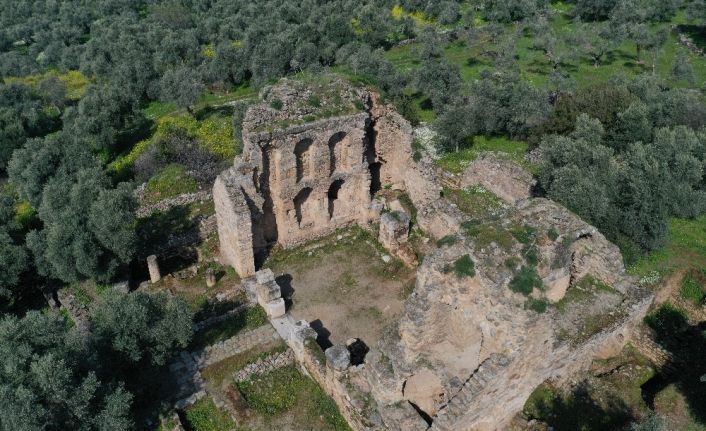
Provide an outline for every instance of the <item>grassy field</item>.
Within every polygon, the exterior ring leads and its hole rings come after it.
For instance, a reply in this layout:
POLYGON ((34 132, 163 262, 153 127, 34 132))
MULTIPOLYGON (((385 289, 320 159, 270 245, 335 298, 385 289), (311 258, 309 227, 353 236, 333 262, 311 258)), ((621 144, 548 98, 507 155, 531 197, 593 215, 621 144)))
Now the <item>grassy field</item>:
POLYGON ((673 219, 669 223, 667 244, 662 249, 640 257, 634 265, 630 266, 628 270, 631 274, 639 276, 647 276, 654 272, 665 275, 681 268, 690 269, 706 268, 706 214, 693 220, 673 219))
MULTIPOLYGON (((651 56, 645 53, 638 62, 636 48, 632 42, 625 42, 613 47, 606 55, 602 63, 596 68, 587 57, 573 53, 566 40, 578 28, 569 15, 572 5, 556 1, 552 6, 550 26, 559 41, 557 48, 558 56, 562 58, 562 68, 574 78, 579 87, 608 81, 612 77, 618 75, 629 77, 640 73, 652 71, 651 56)), ((503 37, 494 38, 480 26, 476 37, 471 40, 460 40, 448 43, 443 48, 443 54, 446 59, 459 67, 462 78, 467 82, 478 78, 483 70, 494 69, 493 61, 488 54, 499 50, 505 41, 503 37)), ((520 72, 523 79, 540 86, 547 85, 552 67, 541 49, 537 49, 535 37, 526 33, 518 37, 515 47, 515 53, 520 72)), ((689 53, 684 47, 680 46, 675 35, 670 31, 665 42, 655 55, 655 73, 664 79, 669 79, 674 60, 679 52, 689 53)), ((419 67, 421 63, 416 53, 418 45, 414 43, 394 47, 385 53, 386 58, 396 66, 398 70, 410 71, 419 67)), ((690 61, 694 71, 696 84, 706 82, 706 58, 689 55, 690 61)), ((661 23, 651 26, 654 31, 669 31, 671 26, 685 23, 687 19, 685 12, 681 11, 670 23, 661 23)), ((520 24, 509 24, 504 27, 507 35, 516 34, 520 29, 520 24)), ((694 86, 687 82, 675 82, 670 79, 671 84, 679 86, 694 86)))
POLYGON ((514 162, 531 172, 536 172, 536 166, 533 165, 524 158, 528 149, 528 144, 524 142, 520 141, 511 140, 505 137, 495 137, 487 138, 483 136, 475 136, 467 147, 463 148, 457 152, 450 152, 445 154, 435 161, 437 165, 449 172, 458 174, 463 172, 467 166, 483 152, 493 152, 514 162))
MULTIPOLYGON (((654 73, 677 87, 697 87, 706 81, 706 57, 693 55, 684 47, 680 45, 671 27, 683 24, 687 21, 686 13, 682 10, 671 22, 652 25, 654 32, 663 31, 667 34, 665 43, 653 53, 643 53, 638 62, 637 49, 632 42, 626 41, 611 48, 597 67, 584 55, 574 52, 566 41, 578 28, 569 14, 573 5, 555 1, 552 5, 550 26, 558 39, 557 55, 561 60, 561 67, 575 82, 579 88, 606 82, 616 76, 630 77, 643 73, 654 73), (676 81, 670 75, 676 58, 681 53, 687 55, 694 72, 694 82, 676 81)), ((446 43, 442 50, 444 58, 458 67, 462 79, 469 83, 479 78, 482 72, 494 70, 493 54, 501 50, 508 36, 520 32, 520 24, 505 24, 506 36, 495 37, 483 30, 485 23, 480 22, 475 36, 470 40, 458 40, 446 43)), ((543 88, 549 83, 552 67, 543 51, 537 47, 534 35, 524 32, 517 37, 514 52, 521 78, 543 88)), ((393 47, 385 53, 385 57, 400 71, 412 71, 422 66, 417 52, 420 44, 414 42, 393 47)), ((435 120, 435 114, 429 107, 425 95, 409 90, 417 104, 421 121, 428 122, 435 120)))

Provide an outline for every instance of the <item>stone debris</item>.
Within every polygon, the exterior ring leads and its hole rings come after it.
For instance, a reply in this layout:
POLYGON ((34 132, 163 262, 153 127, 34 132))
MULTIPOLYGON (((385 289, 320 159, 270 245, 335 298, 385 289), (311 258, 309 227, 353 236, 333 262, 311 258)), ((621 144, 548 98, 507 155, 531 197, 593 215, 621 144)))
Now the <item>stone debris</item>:
POLYGON ((252 377, 266 374, 274 370, 290 365, 294 363, 294 355, 291 349, 287 349, 286 351, 278 353, 259 359, 255 362, 248 365, 236 372, 233 376, 235 381, 242 381, 251 379, 252 377))

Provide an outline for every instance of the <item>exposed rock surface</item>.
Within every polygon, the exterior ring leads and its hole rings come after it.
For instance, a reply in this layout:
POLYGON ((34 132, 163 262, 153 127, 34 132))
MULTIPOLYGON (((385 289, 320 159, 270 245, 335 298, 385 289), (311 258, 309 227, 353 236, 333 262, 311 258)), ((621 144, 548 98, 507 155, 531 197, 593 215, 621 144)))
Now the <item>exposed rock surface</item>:
POLYGON ((491 191, 506 202, 513 204, 519 201, 530 197, 534 186, 536 182, 530 173, 515 164, 492 153, 483 153, 465 169, 460 185, 463 187, 479 184, 491 191))

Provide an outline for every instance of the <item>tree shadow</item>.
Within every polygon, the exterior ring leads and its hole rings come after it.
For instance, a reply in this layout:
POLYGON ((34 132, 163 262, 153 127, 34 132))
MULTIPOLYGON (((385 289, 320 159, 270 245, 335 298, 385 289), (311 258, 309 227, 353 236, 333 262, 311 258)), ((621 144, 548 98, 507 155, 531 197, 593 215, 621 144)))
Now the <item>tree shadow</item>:
POLYGON ((696 46, 702 50, 706 50, 706 25, 679 25, 678 30, 682 33, 690 37, 696 46))
POLYGON ((570 396, 556 396, 539 400, 535 403, 534 408, 538 418, 544 421, 556 431, 573 431, 577 430, 588 431, 621 430, 635 420, 630 410, 624 401, 614 396, 601 399, 599 403, 590 395, 588 382, 583 382, 572 389, 570 396))
POLYGON ((213 115, 217 115, 225 117, 231 117, 234 113, 234 108, 229 105, 222 105, 218 106, 208 106, 201 109, 196 112, 194 116, 197 120, 202 121, 213 115))
POLYGON ((642 397, 649 406, 654 408, 654 401, 657 394, 668 385, 673 384, 677 387, 688 403, 690 412, 695 420, 702 424, 706 424, 706 359, 706 322, 690 325, 683 311, 669 304, 664 304, 657 311, 645 317, 645 322, 654 331, 654 340, 671 354, 671 359, 661 368, 660 372, 642 386, 642 397))

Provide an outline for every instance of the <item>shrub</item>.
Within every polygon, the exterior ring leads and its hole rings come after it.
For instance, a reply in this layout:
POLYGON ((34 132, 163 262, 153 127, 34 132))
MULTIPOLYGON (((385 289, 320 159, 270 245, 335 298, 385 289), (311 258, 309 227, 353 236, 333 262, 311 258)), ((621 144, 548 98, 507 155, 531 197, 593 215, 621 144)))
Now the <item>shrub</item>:
POLYGON ((451 246, 457 243, 457 238, 453 235, 447 235, 440 239, 436 242, 437 247, 440 248, 446 246, 451 246))
POLYGON ((695 305, 699 305, 703 300, 705 295, 699 283, 695 280, 691 274, 687 274, 682 281, 680 292, 682 299, 689 301, 695 305))
POLYGON ((476 273, 475 270, 475 266, 473 261, 469 255, 464 255, 456 260, 453 265, 453 270, 458 278, 474 277, 476 273))
POLYGON ((270 105, 273 109, 280 110, 283 108, 283 102, 277 98, 270 103, 270 105))
POLYGON ((547 236, 551 241, 555 241, 558 239, 559 235, 559 234, 554 228, 550 228, 547 232, 547 236))
POLYGON ((512 228, 511 232, 515 239, 522 244, 529 244, 534 237, 534 230, 530 227, 526 226, 519 228, 512 228))
POLYGON ((532 293, 534 288, 541 288, 542 282, 534 268, 526 266, 523 266, 520 270, 509 283, 509 288, 515 292, 520 293, 526 296, 532 293))
POLYGON ((547 308, 548 304, 547 300, 543 298, 540 299, 528 298, 525 304, 525 309, 529 309, 541 314, 545 312, 547 308))

